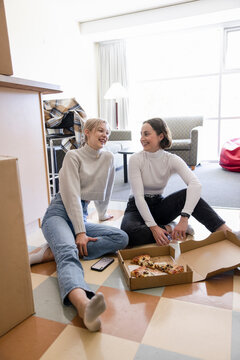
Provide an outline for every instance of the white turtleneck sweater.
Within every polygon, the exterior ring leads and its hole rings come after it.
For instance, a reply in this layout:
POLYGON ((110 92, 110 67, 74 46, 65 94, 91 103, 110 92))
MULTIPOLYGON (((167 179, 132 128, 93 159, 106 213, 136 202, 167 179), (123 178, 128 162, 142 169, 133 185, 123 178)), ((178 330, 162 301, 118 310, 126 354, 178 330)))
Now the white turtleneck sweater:
POLYGON ((98 212, 99 218, 102 218, 106 213, 112 190, 114 178, 114 173, 113 154, 107 151, 102 150, 95 150, 86 144, 79 149, 68 151, 64 159, 62 168, 60 169, 59 176, 59 191, 61 195, 63 203, 74 228, 76 234, 81 232, 85 232, 85 227, 83 219, 81 200, 89 201, 94 200, 98 212))
POLYGON ((162 194, 171 175, 177 173, 187 185, 187 192, 185 204, 182 211, 191 215, 196 205, 200 198, 201 192, 201 184, 194 174, 180 157, 160 149, 154 153, 143 151, 134 154, 130 157, 129 164, 129 179, 131 186, 131 191, 135 198, 136 205, 147 226, 149 227, 157 225, 152 215, 144 198, 144 194, 162 194))

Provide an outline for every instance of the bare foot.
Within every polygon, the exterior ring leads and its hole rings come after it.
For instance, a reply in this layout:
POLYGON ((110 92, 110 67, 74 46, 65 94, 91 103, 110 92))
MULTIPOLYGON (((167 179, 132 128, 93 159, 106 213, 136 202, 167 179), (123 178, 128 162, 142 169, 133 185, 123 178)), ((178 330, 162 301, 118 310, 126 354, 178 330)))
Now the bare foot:
POLYGON ((110 214, 106 214, 101 218, 100 217, 99 221, 106 221, 112 219, 114 216, 110 214))

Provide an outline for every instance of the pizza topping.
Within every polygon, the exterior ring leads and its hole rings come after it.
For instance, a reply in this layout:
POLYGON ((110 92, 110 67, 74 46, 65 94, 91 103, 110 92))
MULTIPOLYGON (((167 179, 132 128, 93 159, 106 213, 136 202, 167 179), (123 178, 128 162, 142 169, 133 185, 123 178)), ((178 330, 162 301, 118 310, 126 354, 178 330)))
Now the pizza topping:
POLYGON ((177 265, 173 266, 170 270, 169 268, 167 272, 169 274, 175 274, 184 272, 184 267, 181 265, 177 265))
POLYGON ((141 266, 143 265, 143 263, 149 260, 150 260, 150 256, 148 255, 139 255, 141 256, 137 256, 132 259, 132 262, 141 266))
POLYGON ((140 267, 132 271, 131 272, 131 276, 139 278, 137 277, 146 277, 159 275, 159 272, 155 270, 149 269, 144 266, 140 267))
POLYGON ((140 267, 137 268, 131 271, 131 276, 136 277, 146 277, 156 275, 161 275, 160 271, 166 274, 176 274, 184 272, 184 267, 181 265, 173 265, 169 263, 165 262, 157 262, 159 261, 153 262, 155 261, 150 260, 150 255, 143 255, 137 256, 132 259, 132 263, 139 265, 140 267))

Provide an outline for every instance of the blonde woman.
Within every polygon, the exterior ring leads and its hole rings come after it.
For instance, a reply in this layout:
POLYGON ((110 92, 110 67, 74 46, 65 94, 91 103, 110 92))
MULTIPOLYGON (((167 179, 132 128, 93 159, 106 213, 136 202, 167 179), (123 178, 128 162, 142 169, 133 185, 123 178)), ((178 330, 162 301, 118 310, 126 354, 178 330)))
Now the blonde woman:
POLYGON ((99 293, 95 295, 85 282, 83 269, 79 260, 79 256, 86 260, 100 257, 105 254, 115 252, 126 247, 128 243, 128 237, 125 232, 114 227, 87 222, 87 210, 90 200, 94 201, 100 220, 105 220, 112 217, 106 213, 113 186, 114 175, 113 154, 103 150, 110 133, 109 125, 106 121, 99 119, 90 119, 85 122, 84 131, 86 142, 84 146, 76 150, 68 151, 64 159, 62 168, 59 173, 59 192, 52 201, 43 219, 42 230, 48 244, 36 250, 30 254, 30 264, 48 261, 55 259, 57 265, 58 279, 61 297, 64 304, 72 303, 75 307, 86 326, 91 331, 99 331, 101 324, 99 315, 105 310, 106 306, 103 295, 99 293))

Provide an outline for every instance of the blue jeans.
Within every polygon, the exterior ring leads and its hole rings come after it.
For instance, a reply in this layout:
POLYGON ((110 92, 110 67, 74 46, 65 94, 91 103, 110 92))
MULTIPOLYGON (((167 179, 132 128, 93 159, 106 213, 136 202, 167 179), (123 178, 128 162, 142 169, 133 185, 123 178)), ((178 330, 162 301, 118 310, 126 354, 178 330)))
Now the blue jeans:
MULTIPOLYGON (((179 216, 184 206, 186 198, 186 189, 172 193, 171 195, 164 197, 160 195, 148 196, 146 194, 145 198, 151 213, 155 221, 160 227, 165 228, 165 225, 171 222, 179 216)), ((136 246, 146 244, 155 243, 155 240, 149 227, 145 223, 136 206, 134 197, 130 197, 125 212, 122 222, 121 227, 129 236, 129 246, 136 246)), ((225 223, 225 222, 201 197, 191 215, 198 220, 202 224, 211 232, 216 231, 219 227, 225 223)))
MULTIPOLYGON (((68 216, 62 201, 60 193, 58 193, 49 206, 42 221, 42 231, 54 255, 57 266, 58 278, 61 298, 64 304, 69 304, 68 296, 69 292, 76 288, 80 288, 86 291, 87 296, 91 298, 94 294, 87 285, 84 279, 84 272, 79 259, 79 253, 75 241, 75 233, 71 222, 68 216)), ((99 224, 86 223, 88 202, 86 201, 82 201, 83 213, 87 236, 96 237, 97 241, 87 243, 88 256, 84 257, 84 260, 88 260, 97 258, 109 253, 115 253, 117 250, 125 248, 128 244, 128 235, 123 231, 117 228, 99 224)))

